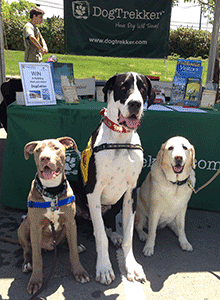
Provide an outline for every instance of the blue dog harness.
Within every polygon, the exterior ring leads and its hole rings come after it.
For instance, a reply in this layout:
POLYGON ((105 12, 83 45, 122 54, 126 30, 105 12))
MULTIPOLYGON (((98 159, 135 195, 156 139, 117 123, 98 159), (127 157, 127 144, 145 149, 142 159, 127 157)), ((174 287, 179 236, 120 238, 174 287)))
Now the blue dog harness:
MULTIPOLYGON (((55 201, 45 202, 41 202, 27 201, 27 207, 34 208, 53 208, 53 202, 55 201)), ((68 198, 57 201, 57 203, 55 203, 55 209, 59 207, 76 201, 76 198, 74 194, 73 196, 69 197, 68 198)))
POLYGON ((34 185, 37 190, 41 195, 52 199, 49 201, 41 202, 27 201, 27 207, 34 208, 51 208, 53 211, 58 209, 59 207, 76 201, 76 199, 75 195, 72 196, 61 200, 57 200, 64 194, 65 194, 67 187, 67 180, 65 179, 63 183, 59 186, 54 188, 47 188, 43 187, 39 179, 37 173, 35 177, 34 185))

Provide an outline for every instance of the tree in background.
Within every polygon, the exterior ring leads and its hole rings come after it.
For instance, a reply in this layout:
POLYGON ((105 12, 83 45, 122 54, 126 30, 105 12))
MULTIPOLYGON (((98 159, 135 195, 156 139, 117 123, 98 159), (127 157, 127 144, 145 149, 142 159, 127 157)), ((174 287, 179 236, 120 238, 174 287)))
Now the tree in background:
MULTIPOLYGON (((19 0, 19 2, 13 1, 10 5, 7 0, 2 0, 2 5, 4 32, 4 39, 5 49, 18 50, 24 50, 24 45, 22 35, 24 25, 30 20, 29 13, 32 7, 37 6, 31 2, 23 0, 19 0)), ((44 19, 44 21, 39 27, 42 34, 47 43, 50 53, 64 53, 65 44, 64 39, 64 19, 54 16, 51 18, 44 19)))
POLYGON ((22 0, 18 2, 13 1, 10 5, 7 0, 2 0, 2 5, 4 36, 4 40, 5 48, 8 49, 13 49, 24 50, 24 44, 22 36, 23 28, 25 24, 29 19, 29 12, 31 8, 35 6, 34 4, 28 1, 22 0), (16 47, 17 44, 17 49, 16 47))
POLYGON ((36 5, 31 2, 23 0, 19 0, 19 2, 13 1, 10 5, 7 0, 2 0, 2 10, 4 18, 6 19, 15 17, 16 19, 17 17, 22 18, 29 19, 29 11, 32 10, 30 9, 36 5))

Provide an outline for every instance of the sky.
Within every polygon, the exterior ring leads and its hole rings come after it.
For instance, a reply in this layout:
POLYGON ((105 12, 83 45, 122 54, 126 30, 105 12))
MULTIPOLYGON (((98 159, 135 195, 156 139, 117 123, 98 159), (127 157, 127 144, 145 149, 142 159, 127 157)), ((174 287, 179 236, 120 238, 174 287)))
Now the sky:
MULTIPOLYGON (((186 27, 188 26, 190 28, 199 29, 200 17, 200 7, 198 4, 192 3, 184 3, 184 0, 179 0, 179 5, 172 8, 171 21, 171 29, 175 29, 181 26, 186 27)), ((49 18, 53 16, 53 15, 62 17, 63 19, 63 0, 32 0, 31 2, 35 3, 40 4, 41 10, 42 8, 45 12, 45 18, 49 18)), ((203 17, 202 18, 201 25, 201 29, 203 30, 207 30, 211 31, 212 27, 208 22, 207 18, 203 17)), ((17 1, 15 0, 9 0, 9 4, 13 1, 17 1)))
MULTIPOLYGON (((174 29, 181 26, 186 27, 192 27, 195 29, 199 29, 200 18, 201 10, 199 5, 195 3, 186 3, 185 4, 183 0, 179 0, 179 5, 172 8, 171 21, 171 28, 174 29)), ((203 16, 202 15, 201 24, 201 29, 203 30, 207 30, 211 31, 213 26, 208 23, 208 19, 203 16)))

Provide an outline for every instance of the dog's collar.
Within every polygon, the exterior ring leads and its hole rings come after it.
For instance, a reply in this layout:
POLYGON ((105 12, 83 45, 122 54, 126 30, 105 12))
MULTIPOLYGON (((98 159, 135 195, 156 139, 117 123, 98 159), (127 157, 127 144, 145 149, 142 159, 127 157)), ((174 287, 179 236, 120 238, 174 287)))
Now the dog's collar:
POLYGON ((170 181, 172 184, 175 184, 179 186, 186 184, 189 178, 188 176, 185 180, 179 181, 174 182, 170 181))
POLYGON ((49 208, 58 209, 58 207, 71 203, 76 201, 76 198, 74 194, 73 196, 69 197, 68 198, 57 201, 41 202, 27 201, 27 207, 34 208, 49 208))
POLYGON ((127 133, 132 131, 128 129, 126 129, 123 125, 119 125, 110 120, 106 115, 107 110, 108 109, 104 108, 100 111, 100 113, 103 117, 103 121, 106 126, 112 130, 120 133, 127 133))
POLYGON ((52 188, 44 187, 39 179, 37 173, 35 177, 34 185, 38 192, 43 196, 48 197, 52 199, 57 199, 61 197, 66 191, 67 187, 67 181, 65 178, 64 180, 59 186, 53 187, 52 188))
POLYGON ((103 150, 120 149, 136 149, 140 150, 144 152, 143 147, 142 149, 141 145, 137 144, 109 144, 106 143, 102 144, 93 148, 92 150, 95 154, 96 153, 103 150))

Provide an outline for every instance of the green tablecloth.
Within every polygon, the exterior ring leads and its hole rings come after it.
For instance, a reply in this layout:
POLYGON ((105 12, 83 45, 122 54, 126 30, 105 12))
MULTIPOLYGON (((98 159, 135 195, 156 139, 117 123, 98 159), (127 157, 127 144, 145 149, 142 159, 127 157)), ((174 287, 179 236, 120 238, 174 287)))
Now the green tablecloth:
MULTIPOLYGON (((26 143, 35 140, 65 136, 73 137, 76 142, 80 151, 84 149, 91 134, 97 126, 100 120, 100 109, 106 104, 102 103, 84 101, 84 103, 67 105, 61 103, 55 106, 44 106, 32 107, 18 106, 14 103, 8 107, 8 135, 6 145, 3 169, 2 187, 1 196, 1 203, 11 207, 25 209, 27 197, 30 187, 31 182, 36 171, 33 156, 31 156, 27 162, 24 158, 23 150, 26 143)), ((162 144, 169 138, 176 135, 180 135, 186 137, 195 146, 197 163, 196 172, 196 176, 197 180, 196 187, 203 185, 215 172, 220 166, 220 112, 208 110, 208 113, 188 113, 157 111, 149 111, 145 112, 141 127, 138 131, 140 136, 145 153, 145 162, 140 182, 145 178, 150 169, 150 165, 157 154, 162 144)), ((220 211, 220 176, 207 187, 196 195, 193 194, 189 204, 190 207, 216 211, 220 211)), ((74 158, 67 158, 73 161, 72 165, 77 169, 77 164, 74 158)), ((69 174, 68 177, 76 180, 76 176, 69 174)))

